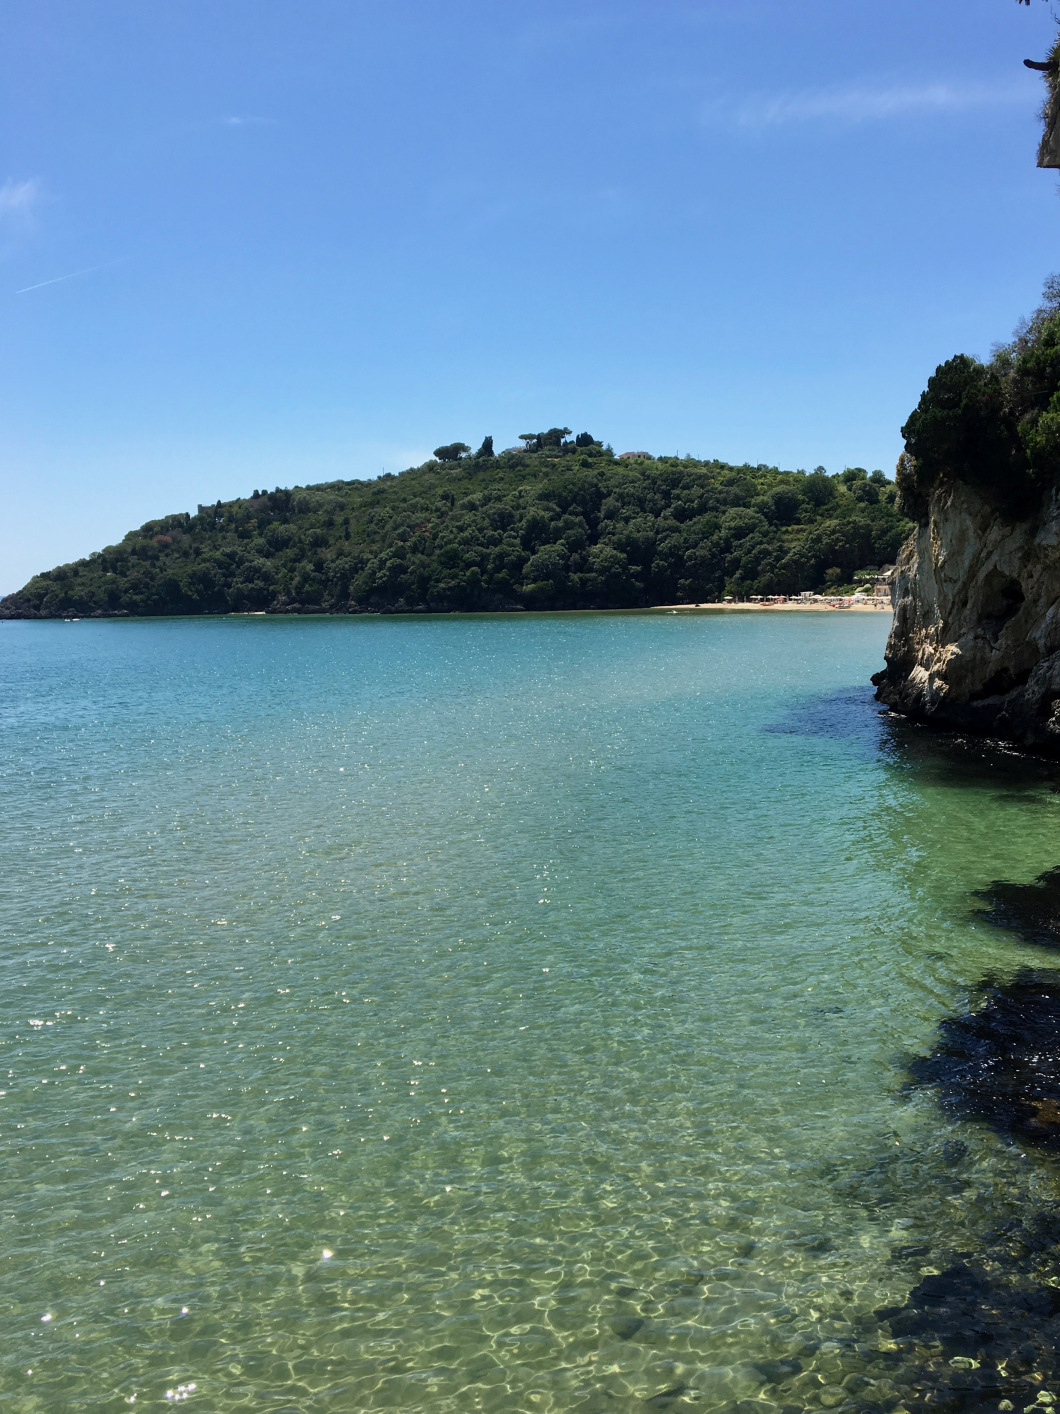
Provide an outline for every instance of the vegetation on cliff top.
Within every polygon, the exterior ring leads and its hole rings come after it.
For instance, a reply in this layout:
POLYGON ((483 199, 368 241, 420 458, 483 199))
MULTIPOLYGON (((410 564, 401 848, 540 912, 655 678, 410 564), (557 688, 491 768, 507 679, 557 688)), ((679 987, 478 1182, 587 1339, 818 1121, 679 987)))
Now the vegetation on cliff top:
POLYGON ((265 492, 148 522, 114 546, 36 576, 23 589, 0 601, 0 617, 187 614, 261 610, 292 613, 631 607, 759 593, 794 593, 848 583, 859 569, 893 560, 910 527, 894 508, 895 486, 880 473, 851 468, 836 476, 666 457, 619 458, 586 433, 569 440, 567 428, 524 436, 525 448, 494 454, 490 438, 472 455, 463 443, 446 444, 425 465, 372 481, 344 481, 265 492))
POLYGON ((898 464, 899 509, 914 519, 924 519, 931 490, 948 483, 962 482, 983 491, 1006 515, 1029 515, 1045 492, 1060 484, 1060 277, 1054 275, 1046 285, 1042 306, 1018 328, 1013 341, 996 349, 988 363, 962 353, 939 366, 902 431, 906 448, 898 464))

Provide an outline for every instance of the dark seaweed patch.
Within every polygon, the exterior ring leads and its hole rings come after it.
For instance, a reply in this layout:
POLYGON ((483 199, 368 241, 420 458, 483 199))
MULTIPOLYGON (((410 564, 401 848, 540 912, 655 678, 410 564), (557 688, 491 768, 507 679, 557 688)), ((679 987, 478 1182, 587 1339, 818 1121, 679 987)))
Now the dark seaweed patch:
POLYGON ((1016 933, 1027 942, 1044 947, 1060 948, 1060 867, 1041 873, 1033 882, 1021 884, 997 880, 984 889, 975 891, 975 896, 987 905, 978 915, 985 921, 1016 933))
POLYGON ((914 1085, 935 1087, 944 1108, 958 1117, 985 1121, 1001 1134, 1041 1147, 1060 1148, 1060 973, 1023 969, 1010 983, 987 982, 983 987, 984 1005, 967 1015, 942 1021, 939 1042, 932 1054, 913 1061, 910 1067, 914 1085))

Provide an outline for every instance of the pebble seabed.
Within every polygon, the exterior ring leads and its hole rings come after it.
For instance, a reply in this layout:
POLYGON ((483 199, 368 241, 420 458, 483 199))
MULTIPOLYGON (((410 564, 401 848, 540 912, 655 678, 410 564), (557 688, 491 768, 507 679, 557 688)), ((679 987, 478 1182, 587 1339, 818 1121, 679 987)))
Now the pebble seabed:
POLYGON ((8 984, 0 1082, 0 1401, 15 1414, 168 1407, 298 1414, 394 1409, 444 1414, 631 1414, 644 1408, 738 1414, 1052 1409, 1060 1395, 1060 982, 1060 875, 1053 869, 1059 768, 879 716, 865 683, 886 624, 852 616, 702 615, 431 623, 266 621, 14 626, 6 719, 21 754, 0 781, 0 842, 19 863, 0 894, 8 984))
MULTIPOLYGON (((903 1305, 879 1308, 874 1314, 890 1337, 861 1348, 852 1340, 835 1353, 838 1398, 850 1411, 1001 1411, 1050 1409, 1057 1403, 1060 1386, 1060 1203, 1047 1203, 984 1232, 979 1250, 931 1253, 937 1268, 922 1278, 903 1305)), ((908 1090, 932 1090, 948 1117, 991 1127, 1021 1160, 1028 1150, 1060 1152, 1060 970, 1021 967, 1011 979, 985 978, 970 1012, 942 1021, 935 1050, 910 1062, 908 1090)), ((975 894, 981 919, 1043 949, 1060 949, 1060 869, 1053 869, 1027 884, 1000 880, 975 894)), ((942 1152, 958 1180, 969 1150, 963 1140, 949 1139, 942 1152)), ((926 1248, 905 1255, 927 1257, 926 1248)))
MULTIPOLYGON (((711 1402, 725 1414, 793 1414, 820 1407, 844 1414, 1033 1414, 1044 1414, 1060 1404, 1060 1202, 1038 1202, 980 1233, 974 1247, 932 1249, 927 1243, 896 1244, 891 1255, 898 1269, 924 1272, 903 1303, 848 1313, 849 1321, 825 1318, 814 1332, 775 1342, 774 1353, 729 1374, 760 1386, 724 1403, 711 1402)), ((931 1094, 958 1134, 963 1123, 990 1128, 1007 1147, 1015 1164, 1027 1163, 1029 1153, 1045 1156, 1049 1168, 1060 1161, 1060 969, 1022 966, 1010 977, 984 977, 968 1013, 942 1020, 932 1053, 907 1059, 906 1094, 931 1094)), ((972 895, 973 917, 1042 950, 1060 950, 1060 866, 1027 883, 999 880, 972 895)), ((952 1197, 959 1198, 966 1186, 970 1146, 959 1137, 942 1138, 939 1157, 952 1175, 952 1197)), ((646 1408, 692 1408, 704 1398, 703 1387, 678 1381, 643 1401, 646 1408)), ((866 1204, 903 1159, 896 1155, 877 1162, 870 1170, 837 1179, 848 1191, 863 1184, 866 1204)), ((622 1341, 642 1338, 647 1322, 639 1316, 621 1316, 610 1325, 622 1341)), ((690 1293, 702 1277, 694 1272, 685 1278, 690 1293)), ((827 1251, 827 1238, 820 1237, 817 1249, 827 1251)))

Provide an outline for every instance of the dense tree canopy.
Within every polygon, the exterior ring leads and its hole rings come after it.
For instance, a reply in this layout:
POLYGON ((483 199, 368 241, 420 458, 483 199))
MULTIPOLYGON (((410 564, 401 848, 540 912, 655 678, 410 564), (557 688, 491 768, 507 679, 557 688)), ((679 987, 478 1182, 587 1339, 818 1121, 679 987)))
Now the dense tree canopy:
POLYGON ((471 450, 467 444, 460 442, 451 443, 434 449, 434 457, 438 460, 444 462, 458 461, 471 450))
POLYGON ((569 429, 554 428, 525 439, 538 450, 493 453, 491 438, 476 452, 369 481, 343 481, 267 492, 152 521, 84 560, 45 572, 0 602, 0 616, 153 615, 261 610, 294 613, 633 607, 759 593, 791 593, 849 583, 858 569, 893 560, 909 526, 894 509, 895 486, 880 473, 851 468, 836 476, 665 457, 623 461, 586 433, 568 442, 569 429))
POLYGON ((1042 306, 1017 332, 1012 342, 998 349, 987 364, 962 353, 939 366, 902 431, 906 449, 899 463, 898 480, 901 509, 911 517, 924 517, 932 488, 957 481, 977 487, 1010 515, 1031 512, 1044 493, 1060 483, 1060 276, 1047 282, 1042 306))

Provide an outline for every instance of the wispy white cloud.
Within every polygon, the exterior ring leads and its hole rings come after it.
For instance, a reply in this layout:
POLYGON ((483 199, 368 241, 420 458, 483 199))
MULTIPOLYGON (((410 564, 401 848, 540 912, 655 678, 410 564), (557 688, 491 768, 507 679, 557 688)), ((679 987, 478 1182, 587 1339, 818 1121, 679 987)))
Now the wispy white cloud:
POLYGON ((750 95, 741 100, 715 103, 708 109, 707 118, 724 117, 744 127, 759 128, 812 121, 851 124, 1006 106, 1030 106, 1038 102, 1041 94, 1030 84, 982 84, 940 80, 918 83, 863 80, 842 85, 769 94, 750 95))
POLYGON ((20 181, 6 180, 0 187, 0 226, 25 226, 32 222, 43 195, 42 185, 37 178, 20 181))
POLYGON ((266 117, 247 115, 249 116, 227 116, 221 120, 223 126, 234 127, 263 126, 277 126, 277 120, 266 117))

